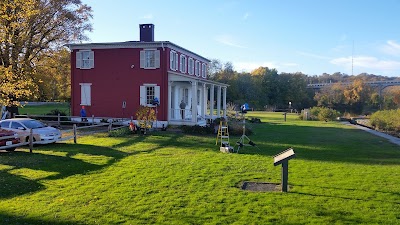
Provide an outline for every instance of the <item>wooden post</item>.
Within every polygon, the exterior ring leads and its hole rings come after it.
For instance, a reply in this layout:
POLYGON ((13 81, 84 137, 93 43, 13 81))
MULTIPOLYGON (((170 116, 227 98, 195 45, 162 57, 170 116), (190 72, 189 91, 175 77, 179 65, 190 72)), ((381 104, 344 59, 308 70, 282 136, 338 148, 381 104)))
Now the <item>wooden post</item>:
POLYGON ((74 142, 76 145, 77 141, 77 133, 76 124, 73 124, 73 128, 74 142))
POLYGON ((109 124, 108 128, 108 132, 110 132, 112 128, 112 120, 109 124))
POLYGON ((60 127, 60 113, 58 113, 58 127, 60 127))
POLYGON ((288 190, 288 161, 284 161, 282 164, 282 174, 281 187, 282 185, 281 190, 283 192, 287 192, 288 190))
POLYGON ((29 145, 30 153, 32 153, 33 147, 33 129, 30 129, 29 141, 29 145))

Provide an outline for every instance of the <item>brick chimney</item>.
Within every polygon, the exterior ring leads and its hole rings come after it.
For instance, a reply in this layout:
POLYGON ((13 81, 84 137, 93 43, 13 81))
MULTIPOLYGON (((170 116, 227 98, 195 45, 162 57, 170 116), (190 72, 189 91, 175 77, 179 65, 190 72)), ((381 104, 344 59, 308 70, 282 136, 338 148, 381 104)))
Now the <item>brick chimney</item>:
POLYGON ((143 42, 154 42, 154 24, 141 24, 139 25, 140 31, 140 41, 143 42))

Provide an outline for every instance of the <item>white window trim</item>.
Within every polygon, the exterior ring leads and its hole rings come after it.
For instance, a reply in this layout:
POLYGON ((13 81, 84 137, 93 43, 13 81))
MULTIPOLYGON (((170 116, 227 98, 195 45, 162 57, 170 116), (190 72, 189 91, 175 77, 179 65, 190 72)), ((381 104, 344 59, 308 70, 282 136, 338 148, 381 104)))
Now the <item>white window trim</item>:
POLYGON ((172 50, 170 52, 170 69, 173 71, 177 71, 178 69, 178 53, 176 51, 172 50))
POLYGON ((145 83, 141 86, 140 87, 140 105, 146 106, 149 107, 157 107, 151 104, 147 104, 147 97, 146 88, 149 87, 154 87, 154 97, 157 97, 159 100, 160 102, 160 86, 156 84, 145 83))
POLYGON ((140 68, 145 69, 155 69, 160 68, 160 50, 158 50, 154 48, 150 48, 148 49, 144 49, 141 51, 140 52, 140 68), (147 60, 146 55, 146 51, 153 51, 154 53, 154 66, 147 66, 147 62, 145 61, 147 60))
POLYGON ((188 65, 188 71, 189 75, 194 75, 194 70, 195 64, 194 66, 195 62, 194 59, 190 57, 189 56, 188 65))
POLYGON ((195 75, 198 77, 200 77, 200 61, 196 60, 195 63, 195 75))
POLYGON ((206 76, 207 67, 207 64, 206 63, 202 63, 202 77, 205 78, 206 78, 207 74, 206 76))
POLYGON ((186 55, 181 54, 180 57, 180 70, 182 73, 186 73, 187 71, 187 59, 186 55))
POLYGON ((76 52, 76 68, 81 69, 90 69, 94 68, 94 51, 90 50, 78 50, 80 51, 76 52), (89 58, 87 59, 83 59, 83 53, 84 53, 87 52, 89 53, 89 58), (89 61, 89 65, 88 67, 84 67, 85 64, 82 62, 86 61, 87 60, 89 61))

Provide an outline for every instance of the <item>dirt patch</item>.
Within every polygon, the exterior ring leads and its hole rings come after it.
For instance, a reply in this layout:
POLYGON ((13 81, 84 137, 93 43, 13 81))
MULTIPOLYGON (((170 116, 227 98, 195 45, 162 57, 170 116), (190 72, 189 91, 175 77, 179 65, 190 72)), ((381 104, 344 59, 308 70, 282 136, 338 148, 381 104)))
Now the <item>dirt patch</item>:
POLYGON ((280 184, 270 183, 256 182, 252 182, 244 181, 241 187, 242 190, 257 192, 281 192, 281 186, 280 184))

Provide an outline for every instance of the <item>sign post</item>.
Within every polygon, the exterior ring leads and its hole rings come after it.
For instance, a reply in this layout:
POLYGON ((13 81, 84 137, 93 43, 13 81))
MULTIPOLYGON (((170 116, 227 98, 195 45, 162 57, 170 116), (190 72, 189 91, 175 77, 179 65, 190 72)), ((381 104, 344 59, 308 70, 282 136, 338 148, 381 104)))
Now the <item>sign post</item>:
POLYGON ((288 149, 274 156, 274 166, 276 166, 282 164, 282 168, 281 187, 281 191, 283 192, 287 192, 288 190, 288 161, 293 158, 295 157, 295 153, 293 149, 291 148, 288 149))

